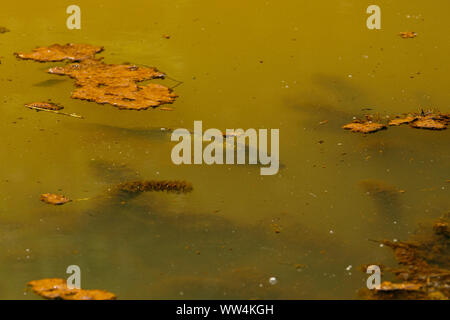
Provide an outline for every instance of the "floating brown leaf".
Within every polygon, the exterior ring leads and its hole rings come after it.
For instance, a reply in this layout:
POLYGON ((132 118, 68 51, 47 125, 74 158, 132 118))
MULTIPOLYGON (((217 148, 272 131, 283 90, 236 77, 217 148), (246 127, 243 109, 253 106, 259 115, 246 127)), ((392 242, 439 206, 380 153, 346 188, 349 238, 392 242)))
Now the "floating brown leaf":
POLYGON ((391 126, 398 126, 404 124, 408 124, 416 120, 417 120, 417 116, 409 115, 408 116, 402 117, 398 117, 391 120, 390 120, 388 124, 391 126))
POLYGON ((100 104, 110 104, 121 109, 144 110, 150 107, 156 107, 162 104, 171 103, 175 100, 176 96, 168 87, 154 83, 143 86, 139 86, 137 82, 159 78, 163 78, 165 74, 158 72, 155 68, 147 67, 139 67, 132 65, 114 65, 106 64, 97 60, 90 59, 79 63, 70 64, 64 67, 57 67, 49 69, 49 73, 68 76, 75 79, 77 88, 72 94, 72 98, 85 100, 94 101, 100 104))
POLYGON ((381 130, 386 129, 386 125, 378 123, 368 120, 354 120, 354 121, 350 123, 343 126, 342 128, 347 130, 351 130, 353 132, 358 132, 366 134, 369 133, 373 133, 381 130))
POLYGON ((380 288, 377 290, 384 291, 395 291, 399 290, 410 291, 417 291, 421 289, 422 287, 422 284, 404 282, 402 283, 394 283, 387 281, 384 282, 380 284, 380 288))
POLYGON ((433 130, 445 130, 450 122, 450 115, 448 114, 434 113, 430 113, 428 114, 419 116, 416 121, 415 121, 411 123, 411 127, 415 128, 433 130))
POLYGON ((63 107, 59 105, 53 103, 47 102, 34 102, 36 103, 31 103, 24 105, 27 107, 33 109, 40 109, 53 110, 55 111, 63 109, 63 107))
POLYGON ((410 38, 414 38, 418 35, 414 32, 400 32, 399 34, 402 38, 406 39, 410 38))
POLYGON ((66 280, 57 278, 53 278, 49 279, 45 279, 30 281, 28 284, 35 293, 44 298, 49 299, 76 300, 116 300, 116 295, 107 291, 101 290, 91 290, 77 289, 75 288, 71 289, 67 287, 66 280))
POLYGON ((66 203, 72 201, 62 195, 54 194, 46 193, 48 194, 41 194, 40 199, 42 201, 49 204, 58 205, 62 205, 66 203))
POLYGON ((80 61, 88 58, 92 58, 99 52, 103 51, 103 47, 98 46, 94 46, 83 44, 76 44, 68 43, 70 44, 63 45, 55 44, 48 47, 42 47, 36 48, 30 53, 16 53, 16 57, 27 60, 32 60, 42 62, 52 62, 68 60, 73 61, 80 61))

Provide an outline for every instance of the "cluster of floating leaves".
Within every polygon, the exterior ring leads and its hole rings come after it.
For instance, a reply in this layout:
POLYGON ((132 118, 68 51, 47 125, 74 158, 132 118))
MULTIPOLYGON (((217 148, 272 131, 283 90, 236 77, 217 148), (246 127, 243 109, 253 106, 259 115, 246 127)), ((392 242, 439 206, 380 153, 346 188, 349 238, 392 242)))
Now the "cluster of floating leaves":
POLYGON ((72 93, 72 98, 96 102, 100 104, 110 104, 120 109, 137 110, 142 110, 174 102, 176 96, 171 89, 163 85, 153 83, 145 85, 137 85, 143 81, 164 78, 164 74, 151 67, 142 67, 127 64, 121 65, 104 63, 99 59, 95 58, 95 54, 101 52, 104 48, 82 44, 72 44, 60 45, 56 44, 51 46, 36 48, 30 53, 16 53, 17 58, 28 59, 41 62, 54 61, 63 61, 68 60, 74 62, 62 67, 49 68, 48 73, 59 75, 65 75, 76 80, 75 84, 77 88, 72 93))
POLYGON ((366 289, 361 291, 361 295, 367 299, 408 299, 415 300, 422 299, 427 300, 431 299, 448 300, 450 296, 450 250, 449 245, 450 233, 447 215, 435 222, 433 226, 433 231, 431 235, 429 233, 411 241, 397 242, 385 240, 380 242, 392 249, 399 266, 395 268, 386 268, 385 270, 391 272, 400 282, 392 282, 386 281, 381 284, 379 289, 370 290, 366 289))
POLYGON ((44 279, 31 281, 27 284, 32 290, 36 294, 46 299, 59 300, 116 300, 116 295, 110 292, 102 290, 88 290, 73 288, 69 288, 67 285, 66 280, 57 278, 51 278, 49 279, 44 279))
POLYGON ((398 126, 402 124, 410 124, 410 126, 414 128, 434 130, 445 130, 450 122, 450 114, 435 113, 431 112, 424 112, 420 114, 410 114, 403 116, 399 116, 390 121, 389 124, 391 126, 398 126))
MULTIPOLYGON (((450 122, 450 114, 445 114, 438 112, 433 112, 429 111, 429 112, 414 113, 396 117, 388 122, 388 126, 399 126, 403 124, 409 124, 413 128, 433 130, 445 130, 450 122)), ((382 123, 379 121, 374 121, 371 116, 366 116, 366 120, 361 120, 357 119, 348 124, 342 126, 342 128, 354 132, 358 132, 366 134, 369 133, 373 133, 382 130, 387 129, 387 125, 382 123)))

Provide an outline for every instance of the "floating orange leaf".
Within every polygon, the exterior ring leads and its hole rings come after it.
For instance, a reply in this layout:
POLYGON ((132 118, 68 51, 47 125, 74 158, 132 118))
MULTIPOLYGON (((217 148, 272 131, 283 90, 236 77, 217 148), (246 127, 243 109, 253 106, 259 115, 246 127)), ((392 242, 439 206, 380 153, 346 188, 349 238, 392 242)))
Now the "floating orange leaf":
POLYGON ((353 132, 357 132, 364 133, 364 134, 376 132, 381 130, 386 129, 386 126, 382 124, 370 121, 371 120, 362 121, 364 120, 354 120, 354 121, 342 127, 343 129, 350 130, 353 132))
POLYGON ((66 203, 72 201, 62 195, 47 193, 45 194, 41 194, 40 199, 42 201, 49 204, 58 205, 62 205, 66 203))
POLYGON ((430 114, 418 117, 419 118, 415 121, 411 123, 411 127, 415 128, 433 130, 443 130, 447 128, 447 127, 450 122, 450 115, 446 114, 434 113, 430 113, 430 114))
POLYGON ((90 59, 79 63, 70 64, 64 67, 57 67, 49 69, 49 73, 61 75, 67 75, 72 78, 76 79, 76 83, 77 89, 72 92, 72 98, 85 100, 94 101, 100 104, 110 104, 121 109, 144 110, 150 107, 156 107, 162 104, 173 102, 177 96, 173 94, 171 89, 165 86, 153 83, 143 86, 137 85, 137 82, 159 78, 163 78, 164 74, 151 67, 139 67, 132 65, 114 65, 106 64, 98 60, 90 59))
POLYGON ((403 38, 405 39, 410 38, 414 38, 418 35, 414 32, 400 32, 399 35, 403 38))
POLYGON ((16 53, 16 56, 22 59, 28 60, 32 60, 42 62, 52 62, 68 60, 73 61, 80 61, 85 59, 94 57, 99 52, 103 51, 103 47, 98 46, 94 46, 83 44, 70 44, 63 45, 55 44, 48 47, 42 47, 36 48, 30 53, 16 53))
POLYGON ((398 126, 404 124, 408 124, 416 120, 418 118, 415 116, 407 115, 409 116, 402 117, 398 117, 391 120, 390 120, 388 124, 391 126, 398 126))
POLYGON ((102 290, 87 290, 74 288, 72 289, 67 286, 66 280, 57 278, 53 278, 49 279, 45 279, 30 281, 28 284, 31 288, 33 292, 44 298, 48 299, 77 300, 116 300, 116 295, 110 292, 102 290))

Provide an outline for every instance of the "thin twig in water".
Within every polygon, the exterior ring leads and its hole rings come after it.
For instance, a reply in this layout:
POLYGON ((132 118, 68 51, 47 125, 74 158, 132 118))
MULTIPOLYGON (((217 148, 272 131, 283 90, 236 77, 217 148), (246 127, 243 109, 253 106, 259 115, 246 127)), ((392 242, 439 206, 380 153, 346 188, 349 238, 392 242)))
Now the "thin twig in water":
POLYGON ((170 77, 166 75, 165 74, 165 78, 166 78, 173 81, 177 82, 178 83, 173 86, 169 88, 172 89, 173 89, 182 84, 183 84, 183 81, 180 81, 170 77))
POLYGON ((68 116, 81 119, 83 119, 85 118, 81 116, 74 113, 68 114, 70 113, 66 113, 59 111, 55 110, 51 110, 43 108, 32 106, 26 106, 29 108, 34 110, 39 111, 51 112, 57 114, 68 116))

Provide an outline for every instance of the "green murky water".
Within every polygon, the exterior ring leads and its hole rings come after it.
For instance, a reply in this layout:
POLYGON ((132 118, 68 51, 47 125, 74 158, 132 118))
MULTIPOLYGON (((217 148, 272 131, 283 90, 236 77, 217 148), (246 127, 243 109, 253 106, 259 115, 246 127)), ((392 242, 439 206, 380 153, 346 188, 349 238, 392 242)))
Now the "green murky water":
MULTIPOLYGON (((82 30, 67 30, 65 9, 72 1, 43 1, 26 3, 10 1, 1 5, 0 24, 12 31, 0 35, 0 143, 1 149, 0 192, 0 298, 37 298, 23 289, 29 280, 64 276, 68 264, 82 267, 82 287, 106 289, 123 298, 297 298, 357 298, 356 291, 365 285, 366 277, 357 266, 372 262, 392 263, 391 252, 368 239, 407 239, 418 223, 434 219, 449 209, 449 132, 432 132, 401 127, 365 136, 344 131, 339 127, 369 109, 384 116, 431 107, 450 112, 448 83, 450 39, 447 2, 399 1, 376 1, 382 11, 382 30, 370 31, 365 26, 367 3, 359 1, 136 1, 76 1, 82 11, 82 30), (73 80, 48 74, 44 71, 55 64, 16 60, 12 53, 52 44, 72 42, 105 46, 104 58, 107 63, 132 63, 155 66, 183 84, 174 90, 179 96, 171 112, 156 109, 141 112, 121 111, 115 107, 70 99, 73 80), (280 128, 280 171, 276 176, 261 176, 257 165, 174 166, 170 160, 171 136, 160 128, 193 128, 193 120, 202 120, 204 128, 280 128), (77 201, 56 207, 39 202, 40 193, 62 193, 75 200, 102 194, 111 184, 138 179, 184 179, 193 183, 194 191, 189 194, 146 193, 124 204, 112 201, 77 201), (405 191, 394 202, 367 195, 359 181, 372 179, 382 181, 405 191), (43 112, 37 113, 24 107, 25 103, 50 99, 65 106, 65 111, 84 115, 83 120, 43 112), (404 40, 397 35, 402 31, 417 31, 417 38, 404 40), (269 285, 270 276, 278 279, 277 285, 269 285)), ((162 82, 170 86, 177 83, 167 79, 162 82)))

